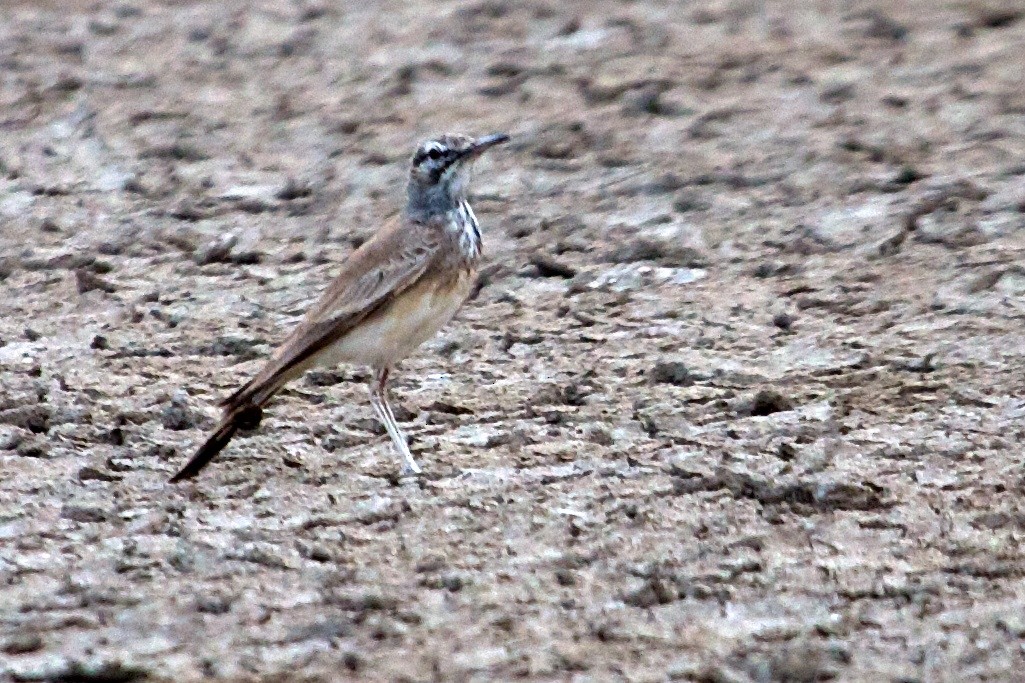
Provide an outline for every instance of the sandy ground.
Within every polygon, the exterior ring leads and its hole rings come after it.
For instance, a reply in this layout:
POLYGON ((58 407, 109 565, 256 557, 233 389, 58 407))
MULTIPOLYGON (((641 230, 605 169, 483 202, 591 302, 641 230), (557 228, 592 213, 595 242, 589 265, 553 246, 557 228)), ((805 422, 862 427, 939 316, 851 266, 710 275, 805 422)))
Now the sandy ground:
POLYGON ((0 681, 344 680, 915 681, 1021 681, 1025 628, 1022 377, 1025 370, 1025 7, 980 0, 585 2, 487 0, 448 2, 8 2, 0 9, 0 681), (407 157, 421 136, 447 131, 514 133, 516 140, 480 165, 474 196, 489 259, 479 296, 399 374, 395 394, 426 475, 418 482, 396 480, 397 461, 365 398, 366 369, 344 367, 299 381, 272 406, 260 430, 237 439, 195 484, 165 484, 215 420, 215 402, 251 374, 330 279, 347 253, 400 205, 407 157))

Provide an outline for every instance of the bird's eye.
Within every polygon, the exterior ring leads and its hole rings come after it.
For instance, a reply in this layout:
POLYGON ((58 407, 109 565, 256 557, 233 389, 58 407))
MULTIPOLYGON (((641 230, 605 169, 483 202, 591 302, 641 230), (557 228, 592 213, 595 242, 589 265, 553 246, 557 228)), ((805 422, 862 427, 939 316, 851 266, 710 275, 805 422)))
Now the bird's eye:
POLYGON ((436 148, 432 148, 428 153, 429 159, 436 160, 442 157, 442 151, 436 148))

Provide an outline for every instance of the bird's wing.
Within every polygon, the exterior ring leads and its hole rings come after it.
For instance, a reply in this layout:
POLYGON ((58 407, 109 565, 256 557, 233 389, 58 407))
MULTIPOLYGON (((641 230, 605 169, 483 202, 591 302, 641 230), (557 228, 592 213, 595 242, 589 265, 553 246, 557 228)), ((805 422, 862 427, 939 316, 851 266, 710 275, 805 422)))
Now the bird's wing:
POLYGON ((291 377, 292 372, 342 337, 377 309, 414 284, 433 265, 444 238, 443 232, 435 224, 414 224, 399 216, 349 256, 343 264, 341 272, 265 366, 252 380, 223 403, 229 410, 247 403, 261 403, 291 377))

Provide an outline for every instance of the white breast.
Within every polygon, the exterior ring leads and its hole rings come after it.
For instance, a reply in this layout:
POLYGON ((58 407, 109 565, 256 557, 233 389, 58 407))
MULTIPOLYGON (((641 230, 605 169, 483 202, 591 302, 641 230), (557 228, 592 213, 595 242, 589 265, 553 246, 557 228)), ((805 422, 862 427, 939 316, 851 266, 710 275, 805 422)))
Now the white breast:
POLYGON ((464 200, 459 205, 452 213, 450 223, 457 232, 460 249, 466 261, 474 261, 479 258, 482 250, 482 244, 478 221, 468 202, 464 200))

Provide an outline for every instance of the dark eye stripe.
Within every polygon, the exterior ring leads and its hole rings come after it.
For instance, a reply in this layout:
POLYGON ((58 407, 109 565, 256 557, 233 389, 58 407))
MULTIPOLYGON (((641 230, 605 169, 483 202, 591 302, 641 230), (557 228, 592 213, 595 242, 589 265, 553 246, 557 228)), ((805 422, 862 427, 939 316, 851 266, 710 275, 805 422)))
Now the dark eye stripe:
POLYGON ((452 155, 452 150, 445 148, 440 149, 436 147, 432 147, 428 150, 419 150, 413 158, 413 165, 421 165, 428 157, 433 160, 444 159, 450 158, 452 155))

